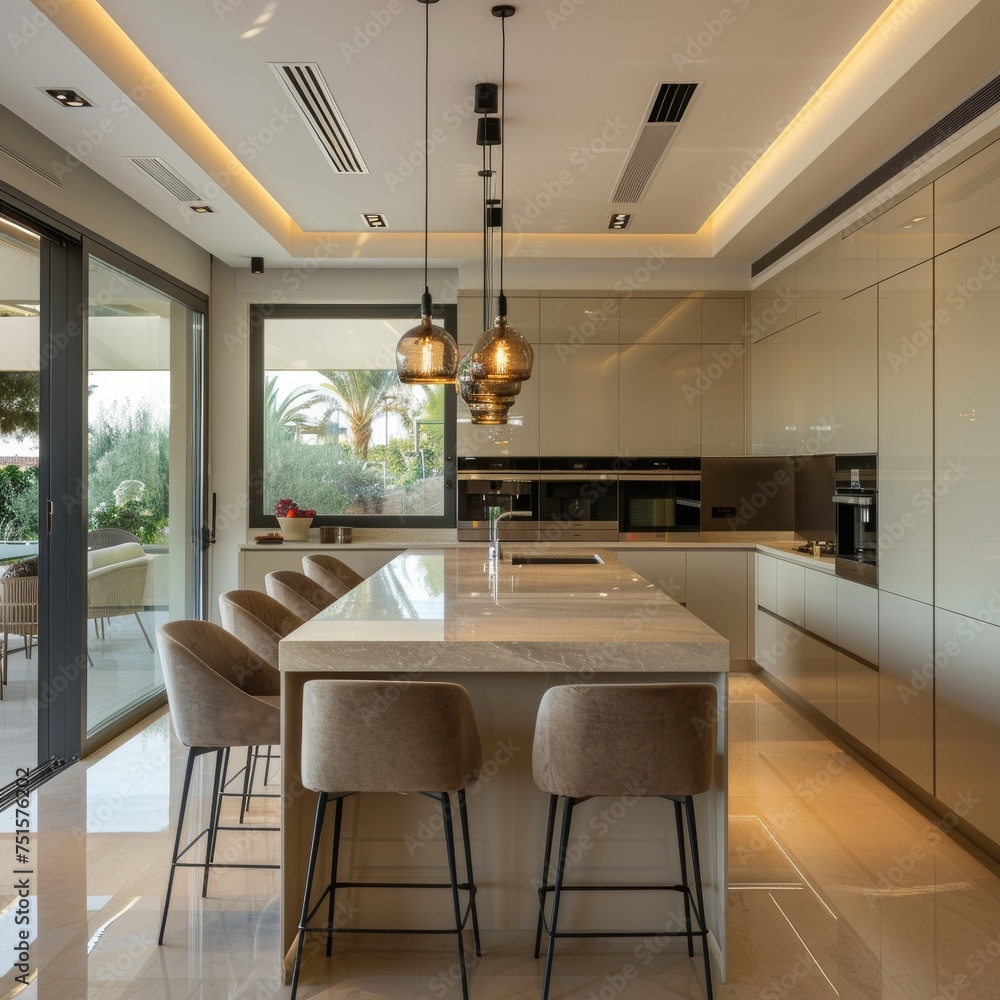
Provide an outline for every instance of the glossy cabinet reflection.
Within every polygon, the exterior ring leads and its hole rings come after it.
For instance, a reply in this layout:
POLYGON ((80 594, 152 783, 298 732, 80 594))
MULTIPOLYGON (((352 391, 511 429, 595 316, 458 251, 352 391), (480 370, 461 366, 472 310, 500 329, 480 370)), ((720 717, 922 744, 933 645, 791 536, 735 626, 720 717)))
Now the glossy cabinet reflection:
POLYGON ((932 186, 928 185, 885 211, 872 223, 878 235, 878 278, 880 282, 920 263, 930 260, 934 251, 933 221, 932 217, 934 212, 932 186))
POLYGON ((934 666, 933 607, 885 592, 879 593, 879 754, 890 764, 931 794, 934 789, 934 666))
POLYGON ((997 682, 997 665, 1000 661, 1000 627, 989 625, 940 609, 935 616, 936 677, 935 702, 936 797, 995 842, 1000 842, 1000 798, 997 794, 997 776, 1000 771, 1000 686, 997 682))
POLYGON ((933 602, 933 410, 933 265, 928 261, 881 282, 878 287, 879 393, 878 475, 879 559, 879 589, 927 603, 933 602))
POLYGON ((617 346, 593 344, 541 344, 536 357, 539 378, 544 390, 540 395, 540 419, 539 454, 543 456, 614 456, 619 450, 619 351, 617 346))
POLYGON ((686 603, 686 553, 661 549, 651 550, 623 549, 618 552, 619 561, 630 568, 680 604, 686 603))
POLYGON ((699 387, 702 349, 700 345, 664 346, 633 345, 622 345, 620 359, 619 444, 622 454, 636 456, 696 456, 701 455, 702 391, 699 387))
POLYGON ((997 512, 1000 493, 1000 352, 1000 267, 994 263, 1000 254, 1000 233, 987 234, 936 258, 936 310, 934 388, 935 410, 935 602, 938 606, 985 621, 1000 622, 1000 519, 997 512))
POLYGON ((878 401, 877 360, 878 300, 876 287, 871 287, 836 303, 832 325, 833 361, 833 392, 834 450, 846 454, 875 452, 878 448, 878 401))
POLYGON ((690 611, 730 641, 730 659, 743 660, 748 658, 748 561, 752 554, 745 551, 711 551, 701 550, 687 552, 687 606, 690 611))
POLYGON ((702 328, 703 300, 699 298, 655 298, 633 297, 620 302, 620 338, 622 345, 633 344, 700 344, 702 340, 702 328))
POLYGON ((935 253, 941 254, 968 240, 979 236, 1000 225, 1000 142, 994 142, 943 175, 934 182, 934 209, 935 253))
POLYGON ((544 344, 569 344, 573 345, 596 344, 618 344, 621 302, 617 294, 601 297, 568 296, 564 297, 549 297, 543 294, 539 301, 540 342, 544 344))

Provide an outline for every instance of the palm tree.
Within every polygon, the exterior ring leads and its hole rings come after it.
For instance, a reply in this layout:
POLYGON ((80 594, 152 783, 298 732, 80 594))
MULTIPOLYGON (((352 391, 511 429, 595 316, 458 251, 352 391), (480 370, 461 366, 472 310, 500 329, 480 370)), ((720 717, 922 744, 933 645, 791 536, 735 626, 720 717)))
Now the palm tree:
POLYGON ((308 422, 304 413, 318 403, 325 402, 325 396, 312 386, 300 387, 287 394, 280 404, 278 400, 277 376, 268 376, 265 381, 264 408, 265 427, 280 431, 285 436, 294 438, 299 428, 308 422))
POLYGON ((334 397, 334 406, 343 411, 349 428, 354 452, 362 461, 366 461, 376 419, 388 412, 405 416, 407 411, 406 403, 394 370, 346 370, 340 371, 320 370, 320 374, 326 379, 318 388, 334 397))

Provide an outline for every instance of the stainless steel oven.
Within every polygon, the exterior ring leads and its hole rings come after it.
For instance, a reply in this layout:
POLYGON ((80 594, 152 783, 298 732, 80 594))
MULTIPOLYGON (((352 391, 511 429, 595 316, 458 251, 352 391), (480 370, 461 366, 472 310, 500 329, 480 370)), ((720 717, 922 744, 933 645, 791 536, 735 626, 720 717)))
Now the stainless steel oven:
POLYGON ((502 541, 537 541, 539 520, 539 490, 537 460, 525 460, 521 461, 506 459, 464 458, 459 460, 457 510, 458 541, 489 541, 489 520, 496 512, 513 511, 532 512, 533 517, 505 521, 501 523, 502 541))
POLYGON ((877 510, 877 460, 875 455, 838 455, 835 462, 835 489, 833 500, 836 509, 837 549, 835 563, 835 574, 871 586, 877 586, 878 525, 877 510))
POLYGON ((618 473, 612 469, 577 472, 546 470, 540 473, 539 489, 541 514, 539 528, 541 541, 616 541, 618 537, 618 473))
POLYGON ((637 459, 632 461, 628 470, 619 473, 619 527, 621 539, 633 541, 668 538, 676 533, 687 534, 701 532, 701 482, 700 459, 676 459, 637 459))

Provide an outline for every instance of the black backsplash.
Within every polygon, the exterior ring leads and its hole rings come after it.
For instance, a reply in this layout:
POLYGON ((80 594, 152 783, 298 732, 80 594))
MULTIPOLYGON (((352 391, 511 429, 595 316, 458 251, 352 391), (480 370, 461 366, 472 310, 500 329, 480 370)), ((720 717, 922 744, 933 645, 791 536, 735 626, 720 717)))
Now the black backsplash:
POLYGON ((702 491, 701 526, 703 531, 792 531, 814 540, 832 539, 835 535, 834 506, 832 500, 834 488, 834 455, 809 455, 805 456, 786 456, 707 458, 702 459, 702 491))

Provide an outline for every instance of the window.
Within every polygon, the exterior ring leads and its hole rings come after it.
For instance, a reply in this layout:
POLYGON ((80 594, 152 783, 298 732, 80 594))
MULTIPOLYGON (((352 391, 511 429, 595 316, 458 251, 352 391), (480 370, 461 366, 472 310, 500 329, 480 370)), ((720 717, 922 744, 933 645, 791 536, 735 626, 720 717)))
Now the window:
MULTIPOLYGON (((400 336, 418 321, 411 306, 255 306, 251 308, 250 527, 274 526, 274 504, 289 497, 302 509, 317 511, 313 524, 454 527, 454 461, 456 394, 453 386, 403 386, 395 375, 395 346, 400 336)), ((441 308, 442 325, 454 332, 456 313, 454 305, 441 308)))

